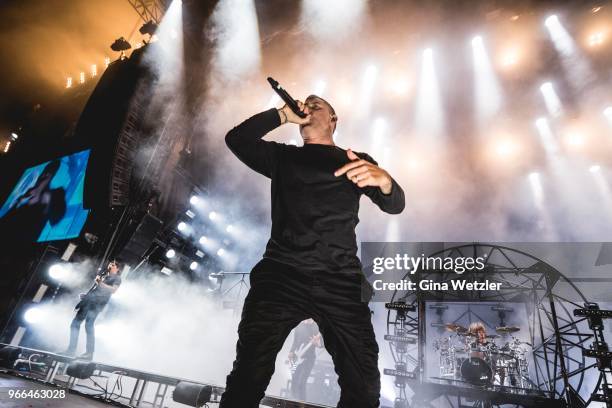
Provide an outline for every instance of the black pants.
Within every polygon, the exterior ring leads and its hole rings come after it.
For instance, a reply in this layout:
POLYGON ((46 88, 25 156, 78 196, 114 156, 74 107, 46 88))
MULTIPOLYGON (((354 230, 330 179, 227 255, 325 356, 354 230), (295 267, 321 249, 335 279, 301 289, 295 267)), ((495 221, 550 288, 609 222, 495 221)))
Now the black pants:
POLYGON ((307 399, 306 389, 308 381, 316 360, 315 355, 307 358, 296 368, 295 372, 292 376, 291 381, 291 398, 301 401, 306 401, 307 399))
POLYGON ((361 287, 364 279, 361 274, 301 271, 283 264, 265 259, 256 265, 251 274, 251 289, 246 297, 238 330, 237 355, 231 372, 228 376, 226 390, 221 399, 220 408, 256 408, 263 397, 274 370, 276 357, 291 330, 304 319, 312 318, 318 325, 326 348, 332 357, 341 390, 338 408, 370 408, 379 406, 380 377, 378 369, 378 347, 371 322, 371 314, 367 304, 361 301, 361 287))
POLYGON ((71 323, 70 338, 70 342, 68 348, 68 352, 75 352, 78 342, 79 333, 81 324, 85 319, 86 343, 86 353, 90 353, 93 354, 95 347, 95 333, 94 324, 95 320, 104 306, 94 302, 85 302, 79 309, 71 323))

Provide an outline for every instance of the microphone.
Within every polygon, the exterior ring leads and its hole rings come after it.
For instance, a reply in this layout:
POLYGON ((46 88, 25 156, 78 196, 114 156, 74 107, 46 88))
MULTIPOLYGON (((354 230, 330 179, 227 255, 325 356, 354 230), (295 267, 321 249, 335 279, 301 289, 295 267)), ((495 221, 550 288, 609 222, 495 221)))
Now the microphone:
POLYGON ((270 77, 268 77, 267 80, 269 82, 273 89, 280 97, 289 107, 293 112, 301 118, 305 118, 307 115, 301 111, 296 101, 289 95, 285 89, 281 87, 277 81, 270 77))

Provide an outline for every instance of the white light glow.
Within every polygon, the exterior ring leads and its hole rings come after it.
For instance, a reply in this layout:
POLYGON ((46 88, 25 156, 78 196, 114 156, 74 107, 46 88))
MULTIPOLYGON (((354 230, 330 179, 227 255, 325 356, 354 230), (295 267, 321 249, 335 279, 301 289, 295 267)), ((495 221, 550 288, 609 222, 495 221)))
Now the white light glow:
POLYGON ((49 276, 55 280, 60 281, 66 278, 67 274, 67 271, 65 267, 60 264, 53 264, 49 269, 49 276))
POLYGON ((208 216, 210 220, 212 220, 213 221, 218 219, 219 218, 219 214, 217 212, 213 211, 211 211, 208 216))
POLYGON ((324 93, 326 89, 327 84, 326 83, 324 80, 320 80, 316 82, 314 88, 314 94, 318 96, 323 96, 324 93))
POLYGON ((432 48, 428 48, 423 51, 422 60, 422 65, 417 95, 416 122, 416 130, 419 136, 435 138, 442 135, 443 131, 443 112, 440 97, 438 83, 435 70, 433 52, 432 48))
POLYGON ((567 74, 568 79, 576 90, 581 89, 592 79, 593 74, 588 62, 577 48, 574 41, 566 29, 565 29, 556 15, 552 15, 545 19, 545 25, 549 32, 549 34, 555 48, 561 57, 561 62, 563 67, 567 74))
POLYGON ((496 75, 486 51, 482 37, 478 36, 472 40, 473 56, 475 74, 475 78, 474 82, 475 86, 476 108, 478 123, 482 123, 488 120, 499 111, 502 101, 501 89, 498 82, 496 75))
POLYGON ((551 116, 555 117, 559 117, 562 112, 562 105, 560 100, 554 89, 552 83, 546 82, 540 86, 540 90, 544 98, 545 103, 547 110, 551 116))
POLYGON ((231 80, 236 80, 256 71, 260 65, 261 60, 260 37, 254 0, 220 0, 216 5, 211 18, 213 25, 213 31, 217 47, 214 52, 213 65, 216 74, 231 80))
POLYGON ((538 131, 542 145, 547 153, 553 155, 557 153, 559 149, 548 122, 545 118, 540 118, 536 120, 536 127, 538 131))
POLYGON ((171 259, 175 257, 176 255, 176 251, 173 249, 169 249, 166 253, 166 257, 169 259, 171 259))
POLYGON ((529 184, 534 198, 534 203, 537 209, 543 209, 543 190, 541 181, 539 173, 533 172, 528 175, 529 184))
POLYGON ((222 256, 224 256, 226 252, 224 248, 219 248, 216 253, 217 253, 217 255, 221 257, 222 256))
POLYGON ((186 232, 186 231, 188 228, 187 224, 184 222, 180 222, 177 227, 180 232, 186 232))
POLYGON ((360 27, 363 19, 367 10, 367 0, 336 0, 332 1, 324 0, 309 0, 301 2, 301 9, 300 23, 310 35, 318 41, 323 43, 336 42, 340 42, 355 32, 355 27, 360 27))
POLYGON ((199 243, 202 245, 206 244, 208 242, 208 238, 205 236, 201 236, 199 239, 199 243))
POLYGON ((591 167, 590 165, 589 171, 592 173, 599 172, 601 170, 601 166, 597 165, 592 165, 591 167))
POLYGON ((198 268, 199 264, 197 262, 193 261, 194 262, 191 262, 190 266, 190 270, 196 270, 198 268))
POLYGON ((41 307, 37 306, 32 306, 26 310, 24 314, 24 318, 27 323, 34 324, 38 323, 42 321, 43 313, 41 307))

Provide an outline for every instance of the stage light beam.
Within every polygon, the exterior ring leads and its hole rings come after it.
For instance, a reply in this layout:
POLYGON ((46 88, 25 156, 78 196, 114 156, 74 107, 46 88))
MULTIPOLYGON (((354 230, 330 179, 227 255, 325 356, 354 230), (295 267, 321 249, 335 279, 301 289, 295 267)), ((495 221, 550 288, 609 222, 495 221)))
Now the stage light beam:
POLYGON ((540 86, 540 90, 544 98, 544 100, 547 110, 551 116, 556 118, 562 115, 562 105, 560 99, 556 93, 553 86, 551 82, 546 82, 540 86))
POLYGON ((417 102, 415 123, 416 131, 420 137, 435 138, 441 136, 443 132, 443 111, 441 103, 438 82, 436 76, 433 51, 430 47, 423 51, 422 58, 422 64, 417 95, 417 102))
POLYGON ((554 155, 558 153, 559 148, 548 122, 545 118, 540 118, 536 120, 536 127, 538 131, 542 145, 548 155, 554 155))
POLYGON ((332 1, 324 0, 303 0, 301 4, 301 10, 300 23, 311 36, 323 44, 334 42, 338 43, 350 37, 354 32, 355 27, 359 27, 363 20, 367 11, 368 2, 365 0, 336 0, 332 1))
POLYGON ((502 96, 500 87, 486 50, 484 44, 482 37, 478 36, 472 39, 473 57, 475 76, 474 84, 475 89, 477 120, 481 125, 492 117, 500 110, 502 102, 502 96))
POLYGON ((211 18, 213 25, 213 33, 217 46, 215 50, 212 62, 215 74, 230 80, 237 80, 255 72, 259 69, 261 58, 260 36, 254 0, 220 0, 216 5, 211 18))
POLYGON ((593 73, 587 61, 577 48, 574 41, 566 29, 565 29, 556 15, 551 15, 545 19, 545 25, 548 30, 551 39, 555 48, 561 57, 561 62, 563 67, 567 74, 568 78, 574 89, 581 90, 589 82, 593 79, 593 73))

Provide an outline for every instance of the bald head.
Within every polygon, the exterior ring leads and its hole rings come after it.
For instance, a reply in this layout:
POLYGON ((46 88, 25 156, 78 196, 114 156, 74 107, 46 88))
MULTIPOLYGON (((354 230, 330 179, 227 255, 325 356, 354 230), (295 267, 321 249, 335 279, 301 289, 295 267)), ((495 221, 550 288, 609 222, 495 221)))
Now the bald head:
POLYGON ((324 99, 316 95, 310 95, 304 100, 311 118, 310 123, 300 126, 300 131, 305 143, 316 143, 333 144, 333 134, 336 128, 337 120, 337 116, 334 109, 330 103, 324 99))

